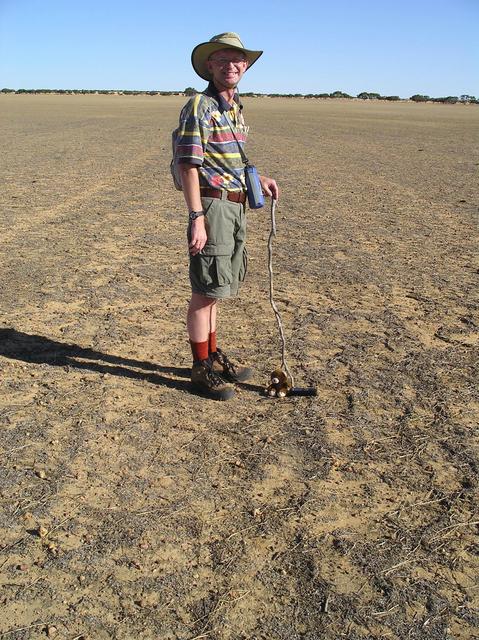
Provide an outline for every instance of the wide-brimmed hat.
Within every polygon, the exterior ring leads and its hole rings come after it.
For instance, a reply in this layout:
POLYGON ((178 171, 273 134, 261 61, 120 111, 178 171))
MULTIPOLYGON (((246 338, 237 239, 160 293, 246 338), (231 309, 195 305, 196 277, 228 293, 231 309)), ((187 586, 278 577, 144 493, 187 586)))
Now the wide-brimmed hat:
POLYGON ((207 64, 208 58, 215 52, 224 49, 235 49, 241 51, 246 57, 248 61, 248 68, 252 66, 257 59, 262 55, 263 51, 255 51, 246 49, 243 44, 238 34, 233 32, 227 32, 212 37, 210 41, 201 43, 194 48, 191 55, 191 59, 193 67, 198 75, 204 79, 210 81, 212 77, 208 69, 207 64))

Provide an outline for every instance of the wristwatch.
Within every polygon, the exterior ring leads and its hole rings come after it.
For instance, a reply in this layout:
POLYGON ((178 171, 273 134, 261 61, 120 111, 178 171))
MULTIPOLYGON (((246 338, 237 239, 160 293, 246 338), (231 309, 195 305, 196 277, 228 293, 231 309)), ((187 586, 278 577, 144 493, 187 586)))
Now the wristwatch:
POLYGON ((200 217, 205 215, 205 212, 203 211, 190 211, 189 214, 189 220, 192 221, 200 217))

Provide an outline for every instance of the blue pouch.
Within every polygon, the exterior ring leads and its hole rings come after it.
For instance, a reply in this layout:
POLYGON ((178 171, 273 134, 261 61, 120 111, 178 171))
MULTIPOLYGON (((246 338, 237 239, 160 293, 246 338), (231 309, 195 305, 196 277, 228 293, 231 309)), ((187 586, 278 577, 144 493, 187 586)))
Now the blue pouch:
POLYGON ((245 165, 244 170, 247 195, 249 207, 252 209, 258 209, 264 206, 264 197, 259 178, 259 175, 255 166, 250 164, 236 135, 234 127, 227 113, 225 111, 225 117, 237 143, 240 155, 245 165))
POLYGON ((253 165, 247 164, 244 169, 245 173, 245 179, 247 192, 248 204, 251 209, 258 209, 264 206, 264 196, 256 167, 253 165))

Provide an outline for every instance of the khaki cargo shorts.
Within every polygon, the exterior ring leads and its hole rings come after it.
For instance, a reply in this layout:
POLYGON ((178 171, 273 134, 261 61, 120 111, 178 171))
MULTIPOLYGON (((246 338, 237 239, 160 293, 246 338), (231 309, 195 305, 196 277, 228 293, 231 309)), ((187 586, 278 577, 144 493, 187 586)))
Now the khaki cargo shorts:
MULTIPOLYGON (((207 242, 201 253, 190 257, 190 265, 189 272, 192 292, 214 298, 227 298, 237 295, 240 283, 244 280, 247 268, 247 255, 245 246, 246 234, 246 220, 245 205, 224 199, 212 198, 202 198, 202 205, 205 212, 205 223, 207 235, 207 242)), ((188 226, 188 241, 190 238, 190 226, 188 226)))

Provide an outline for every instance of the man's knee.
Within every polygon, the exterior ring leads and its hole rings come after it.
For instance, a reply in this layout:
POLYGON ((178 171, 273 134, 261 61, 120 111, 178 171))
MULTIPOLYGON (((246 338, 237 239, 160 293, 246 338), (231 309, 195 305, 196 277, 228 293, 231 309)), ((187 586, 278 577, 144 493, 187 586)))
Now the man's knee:
POLYGON ((211 297, 196 293, 193 292, 191 297, 190 306, 198 309, 203 308, 210 307, 216 304, 216 299, 211 297))

